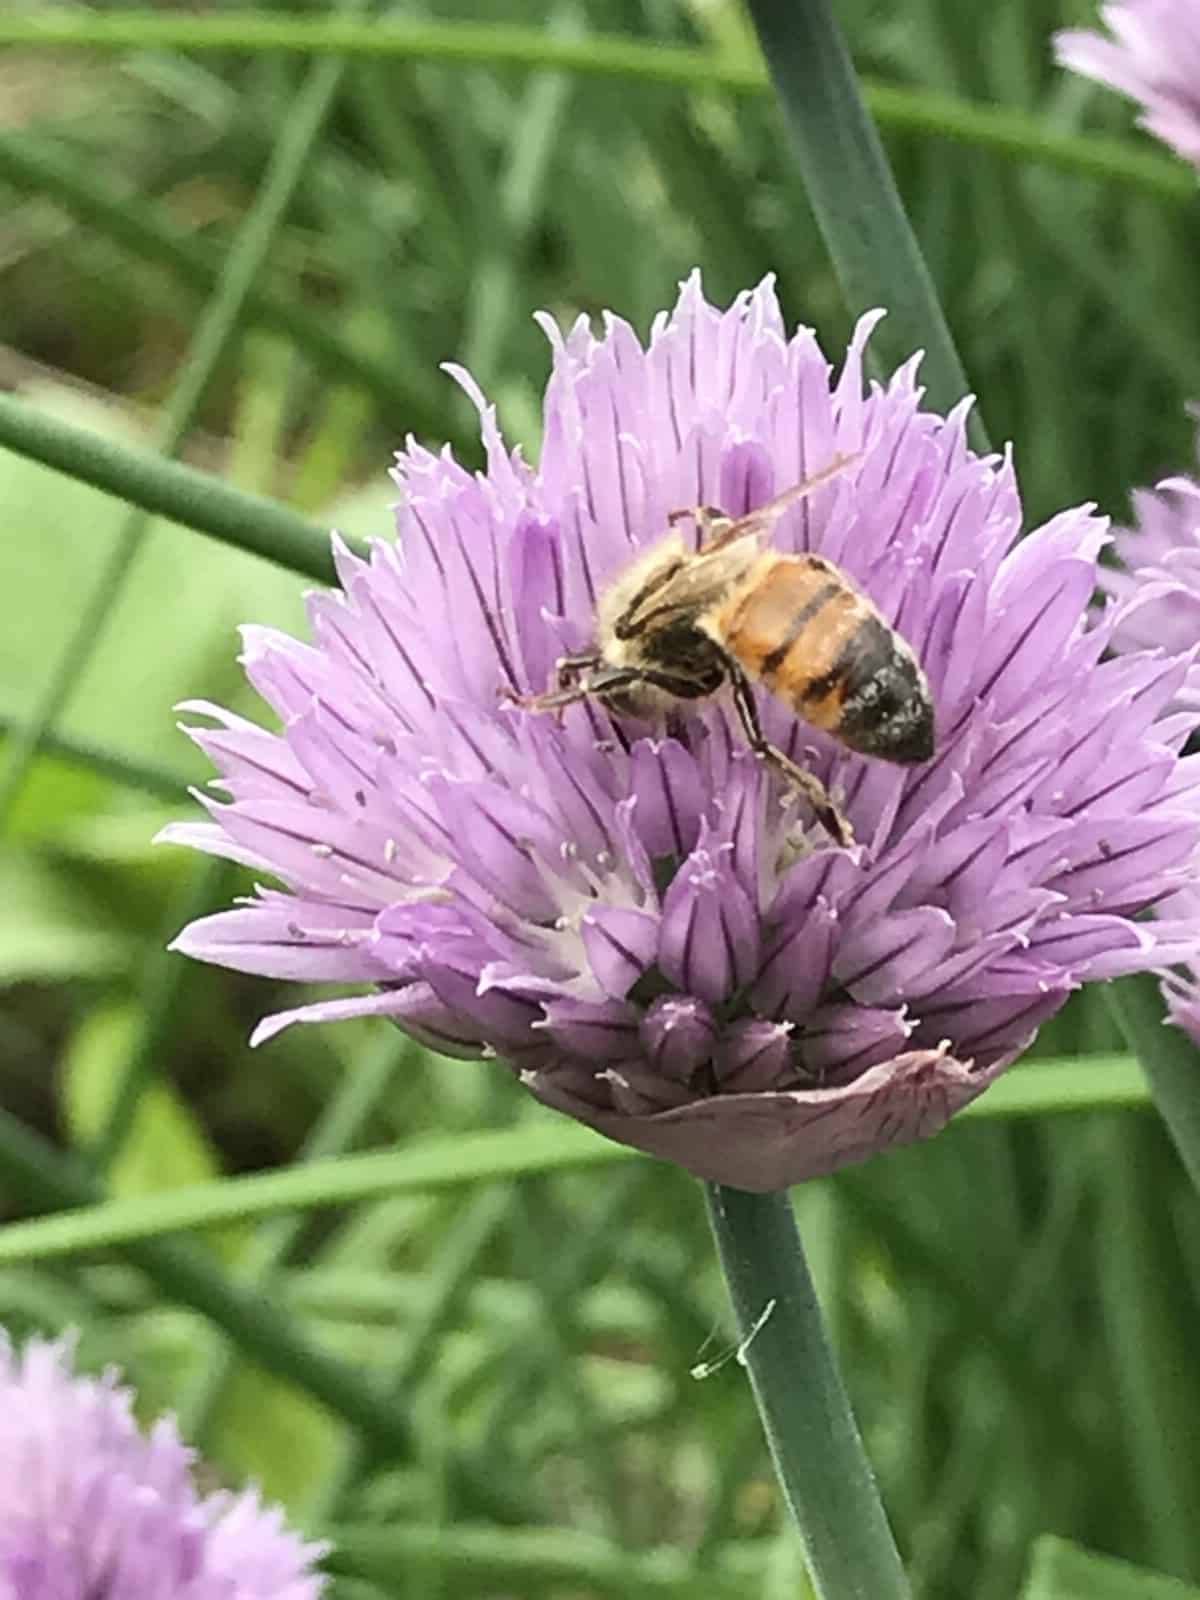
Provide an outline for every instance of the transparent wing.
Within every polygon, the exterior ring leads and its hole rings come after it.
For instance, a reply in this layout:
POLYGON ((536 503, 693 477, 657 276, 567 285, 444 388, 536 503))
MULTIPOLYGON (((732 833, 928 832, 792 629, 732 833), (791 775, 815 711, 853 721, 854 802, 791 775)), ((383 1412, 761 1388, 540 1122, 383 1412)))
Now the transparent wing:
POLYGON ((699 549, 698 556, 703 558, 743 538, 767 538, 782 514, 844 472, 861 458, 856 454, 838 455, 826 468, 789 488, 762 506, 737 519, 709 518, 706 523, 711 535, 699 549))
POLYGON ((758 540, 748 537, 712 548, 708 547, 687 559, 679 569, 630 608, 620 620, 619 631, 625 637, 641 632, 651 625, 664 625, 672 616, 699 615, 720 601, 728 591, 750 568, 758 557, 758 540))
POLYGON ((769 536, 781 514, 837 476, 860 458, 856 455, 836 456, 829 466, 741 518, 728 519, 704 507, 692 513, 708 536, 695 554, 685 561, 678 570, 638 601, 620 618, 619 629, 623 637, 642 631, 652 623, 663 625, 672 615, 701 614, 719 602, 734 583, 742 579, 758 557, 760 542, 769 536))

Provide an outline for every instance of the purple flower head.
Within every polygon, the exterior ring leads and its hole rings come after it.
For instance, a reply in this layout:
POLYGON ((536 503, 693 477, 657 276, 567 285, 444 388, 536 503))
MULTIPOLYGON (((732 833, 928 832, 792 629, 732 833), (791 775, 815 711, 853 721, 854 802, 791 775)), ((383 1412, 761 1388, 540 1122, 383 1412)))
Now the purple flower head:
MULTIPOLYGON (((1191 475, 1182 475, 1164 480, 1154 489, 1133 491, 1134 527, 1115 529, 1114 544, 1121 566, 1101 569, 1102 586, 1120 608, 1112 642, 1115 650, 1137 652, 1162 644, 1173 650, 1188 650, 1200 637, 1200 481, 1191 475)), ((1182 970, 1168 973, 1163 986, 1170 1017, 1200 1042, 1200 975, 1195 960, 1182 970)), ((1200 887, 1189 885, 1170 897, 1158 910, 1181 925, 1188 921, 1200 928, 1200 887)), ((1200 669, 1194 667, 1177 692, 1177 706, 1188 713, 1200 707, 1200 669)))
MULTIPOLYGON (((1188 1033, 1195 1042, 1200 1044, 1200 965, 1194 960, 1164 972, 1161 988, 1170 1020, 1188 1033)), ((1186 888, 1172 896, 1164 909, 1181 922, 1189 918, 1194 926, 1200 926, 1200 888, 1186 888)))
POLYGON ((1140 124, 1188 160, 1200 166, 1200 9, 1194 0, 1114 0, 1100 9, 1112 37, 1090 31, 1064 31, 1055 36, 1055 47, 1059 62, 1122 93, 1141 104, 1140 124))
MULTIPOLYGON (((1113 646, 1121 650, 1146 650, 1162 645, 1173 651, 1188 651, 1200 638, 1200 481, 1187 474, 1166 479, 1153 490, 1140 489, 1133 492, 1134 526, 1114 530, 1114 546, 1121 566, 1101 569, 1102 587, 1121 607, 1120 621, 1114 633, 1113 646)), ((1200 685, 1194 672, 1179 692, 1180 704, 1200 707, 1200 685)))
POLYGON ((7 1600, 318 1600, 324 1582, 312 1569, 321 1551, 287 1530, 278 1511, 263 1507, 255 1493, 198 1495, 191 1475, 192 1455, 181 1443, 173 1421, 164 1418, 143 1435, 132 1415, 132 1396, 110 1372, 98 1379, 73 1374, 73 1340, 30 1340, 19 1353, 0 1334, 0 1387, 4 1420, 0 1436, 0 1594, 7 1600))
POLYGON ((270 976, 364 984, 370 992, 273 1016, 256 1031, 260 1041, 290 1022, 379 1013, 446 1054, 502 1057, 535 1097, 620 1140, 741 1188, 769 1190, 936 1131, 1015 1058, 1079 983, 1173 960, 1172 925, 1134 920, 1185 878, 1200 839, 1197 774, 1177 756, 1192 722, 1171 712, 1188 660, 1160 651, 1102 661, 1112 624, 1089 614, 1104 526, 1084 509, 1061 514, 1017 544, 1021 513, 1011 463, 967 448, 965 403, 946 419, 922 410, 915 357, 884 386, 863 387, 862 357, 875 317, 864 318, 835 377, 808 329, 788 337, 769 281, 718 312, 692 279, 643 347, 627 324, 609 317, 600 340, 581 321, 565 339, 546 321, 554 355, 539 468, 509 452, 471 379, 455 374, 479 405, 488 468, 478 475, 413 443, 399 459, 399 541, 376 543, 367 562, 337 546, 342 591, 311 598, 312 645, 257 628, 246 631, 246 673, 284 723, 278 735, 205 703, 187 707, 217 725, 188 730, 219 766, 228 800, 203 799, 213 821, 171 827, 169 837, 267 871, 287 885, 187 927, 176 946, 195 957, 270 976), (938 728, 933 760, 905 767, 854 754, 760 689, 755 694, 766 737, 820 780, 850 818, 857 844, 838 848, 802 797, 750 748, 725 691, 642 723, 586 699, 553 716, 510 703, 547 687, 558 659, 591 646, 597 599, 682 508, 711 504, 739 517, 841 457, 853 459, 772 528, 776 551, 818 553, 848 572, 910 644, 928 674, 938 728))

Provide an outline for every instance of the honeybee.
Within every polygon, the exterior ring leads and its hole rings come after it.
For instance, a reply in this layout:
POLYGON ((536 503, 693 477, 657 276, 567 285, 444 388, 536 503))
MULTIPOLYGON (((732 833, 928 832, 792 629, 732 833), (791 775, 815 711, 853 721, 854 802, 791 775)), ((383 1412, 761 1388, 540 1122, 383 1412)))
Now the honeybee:
POLYGON ((592 696, 615 712, 644 716, 711 696, 728 683, 748 744, 810 802, 820 822, 840 845, 853 842, 851 827, 820 781, 764 738, 752 687, 758 681, 800 717, 858 753, 902 764, 926 762, 934 753, 934 714, 928 681, 912 650, 847 574, 818 554, 791 555, 762 547, 783 513, 847 467, 843 456, 822 472, 790 488, 757 510, 735 519, 707 505, 670 513, 671 532, 622 571, 598 602, 593 650, 558 660, 554 688, 514 703, 534 712, 551 711, 592 696), (677 525, 692 520, 701 537, 698 549, 689 550, 677 525))

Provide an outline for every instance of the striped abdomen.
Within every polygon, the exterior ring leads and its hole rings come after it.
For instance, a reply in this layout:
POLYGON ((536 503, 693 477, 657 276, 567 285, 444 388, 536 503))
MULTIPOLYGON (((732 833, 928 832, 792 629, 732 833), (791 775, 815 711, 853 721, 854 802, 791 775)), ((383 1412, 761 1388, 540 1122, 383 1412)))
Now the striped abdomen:
POLYGON ((705 616, 704 626, 751 677, 759 680, 807 722, 828 732, 856 751, 903 763, 928 760, 934 749, 933 711, 927 681, 911 650, 846 575, 822 557, 764 554, 731 596, 705 616))
POLYGON ((769 689, 815 726, 834 730, 841 718, 846 672, 857 633, 878 618, 874 608, 832 564, 818 557, 764 555, 734 594, 711 618, 714 632, 751 677, 761 679, 769 689))

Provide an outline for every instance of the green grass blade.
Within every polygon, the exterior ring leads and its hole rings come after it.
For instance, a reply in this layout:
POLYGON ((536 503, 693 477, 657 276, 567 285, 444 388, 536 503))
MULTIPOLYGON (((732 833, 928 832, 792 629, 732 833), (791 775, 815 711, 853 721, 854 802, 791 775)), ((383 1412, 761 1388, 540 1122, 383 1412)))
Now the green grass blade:
MULTIPOLYGON (((326 1102, 298 1158, 299 1163, 336 1157, 356 1143, 414 1047, 403 1036, 382 1038, 373 1052, 352 1071, 348 1071, 338 1091, 326 1102)), ((200 1447, 235 1366, 236 1347, 221 1343, 211 1351, 177 1408, 185 1438, 200 1447)), ((307 1225, 307 1216, 299 1211, 260 1225, 239 1273, 239 1281, 261 1293, 267 1289, 307 1225)))
MULTIPOLYGON (((556 37, 543 28, 501 24, 389 19, 376 23, 231 11, 194 17, 130 10, 110 13, 62 11, 0 17, 0 45, 99 50, 141 49, 300 54, 332 53, 378 60, 397 59, 521 69, 548 69, 672 88, 719 90, 743 96, 761 96, 770 85, 758 61, 694 48, 593 33, 579 39, 556 37)), ((1187 165, 1121 139, 1067 135, 1012 110, 970 102, 938 91, 867 82, 863 89, 870 108, 882 126, 973 146, 1013 160, 1045 164, 1085 176, 1129 184, 1184 204, 1196 201, 1196 176, 1187 165)))
POLYGON ((971 1103, 959 1116, 987 1120, 1096 1110, 1144 1107, 1150 1103, 1150 1090, 1138 1061, 1130 1055, 1097 1055, 1078 1058, 1046 1060, 1015 1068, 992 1085, 981 1098, 971 1103))
POLYGON ((192 870, 176 903, 171 904, 165 927, 140 976, 138 1020, 134 1038, 94 1147, 87 1152, 88 1163, 101 1178, 109 1174, 119 1157, 136 1120, 142 1095, 160 1072, 160 1063, 168 1057, 170 1043, 191 977, 188 963, 181 963, 167 947, 167 941, 180 926, 218 909, 229 899, 235 870, 226 861, 211 858, 192 870))
POLYGON ((1138 974, 1107 985, 1104 990, 1124 1037, 1141 1064, 1154 1099, 1194 1185, 1200 1189, 1200 1052, 1183 1030, 1167 1023, 1157 980, 1151 974, 1138 974))
MULTIPOLYGON (((451 1229, 441 1236, 434 1266, 427 1283, 428 1295, 389 1371, 386 1386, 391 1393, 403 1396, 411 1392, 424 1369, 435 1361, 439 1340, 453 1327, 476 1280, 484 1254, 507 1225, 510 1200, 509 1186, 497 1184, 475 1196, 451 1229)), ((338 1516, 348 1494, 371 1459, 371 1452, 364 1440, 353 1437, 326 1467, 315 1487, 310 1509, 314 1523, 321 1527, 338 1516)))
POLYGON ((828 0, 748 0, 799 162, 808 196, 852 315, 883 306, 889 314, 872 340, 873 359, 888 371, 919 349, 926 351, 920 374, 934 408, 946 412, 967 394, 969 385, 915 236, 907 218, 881 142, 863 102, 850 57, 828 0))
POLYGON ((1196 1484, 1200 1479, 1200 1439, 1194 1422, 1200 1410, 1192 1319, 1195 1314, 1178 1251, 1171 1208, 1163 1202, 1160 1177, 1162 1137, 1154 1123, 1113 1126, 1107 1148, 1110 1181, 1101 1186, 1100 1223, 1108 1246, 1100 1290, 1115 1376, 1114 1401, 1132 1468, 1135 1503, 1141 1513, 1146 1560, 1179 1578, 1200 1579, 1200 1521, 1194 1515, 1196 1484))
POLYGON ((1055 1536, 1045 1535, 1035 1543, 1029 1574, 1019 1600, 1200 1600, 1200 1589, 1120 1560, 1092 1553, 1055 1536))
POLYGON ((456 1579, 455 1593, 511 1593, 526 1596, 584 1592, 620 1600, 692 1600, 701 1594, 714 1600, 744 1600, 755 1591, 756 1570, 726 1571, 707 1565, 701 1572, 678 1550, 630 1551, 577 1529, 476 1527, 461 1523, 451 1527, 410 1524, 381 1528, 344 1526, 331 1529, 335 1550, 328 1563, 332 1571, 367 1574, 384 1581, 415 1566, 456 1579))
MULTIPOLYGON (((251 286, 260 275, 335 97, 346 63, 335 57, 314 63, 285 123, 258 193, 233 243, 215 292, 195 332, 180 373, 164 409, 158 432, 158 448, 166 455, 174 455, 190 431, 218 367, 233 344, 251 286)), ((42 739, 57 720, 94 653, 111 610, 135 560, 149 526, 150 516, 141 507, 132 509, 125 518, 30 715, 6 747, 0 771, 0 834, 4 829, 42 739)), ((342 10, 363 10, 369 0, 342 0, 342 10)), ((137 1109, 135 1089, 129 1115, 137 1109)))
MULTIPOLYGON (((70 1214, 10 1224, 0 1230, 0 1265, 62 1256, 173 1232, 201 1229, 290 1210, 338 1205, 371 1198, 607 1164, 641 1157, 575 1123, 539 1118, 517 1128, 418 1141, 400 1150, 309 1163, 302 1167, 176 1190, 151 1200, 115 1201, 70 1214)), ((1137 1068, 1119 1058, 1098 1075, 1075 1077, 1072 1089, 1059 1094, 1048 1081, 1061 1072, 1070 1075, 1072 1064, 1041 1063, 1006 1076, 964 1115, 1028 1115, 1051 1111, 1070 1112, 1139 1104, 1130 1077, 1137 1068), (996 1110, 986 1110, 996 1096, 996 1110)))
MULTIPOLYGON (((357 1372, 313 1346, 290 1319, 262 1297, 241 1290, 204 1252, 189 1244, 143 1237, 123 1245, 124 1254, 168 1296, 201 1312, 235 1339, 242 1351, 274 1374, 292 1380, 370 1438, 386 1456, 404 1456, 410 1452, 411 1438, 406 1417, 357 1372)), ((102 1192, 79 1164, 58 1154, 47 1142, 6 1113, 0 1112, 0 1174, 26 1202, 49 1208, 89 1206, 102 1192)))
MULTIPOLYGON (((758 96, 769 88, 765 72, 755 59, 602 34, 576 38, 555 37, 544 29, 497 22, 408 21, 393 17, 377 23, 232 10, 195 18, 132 10, 106 14, 95 11, 50 11, 0 18, 0 45, 91 50, 208 50, 250 53, 343 54, 365 59, 442 62, 447 65, 548 69, 652 85, 758 96)), ((972 145, 1021 162, 1037 162, 1087 176, 1129 184, 1183 203, 1194 202, 1198 184, 1190 167, 1121 138, 1084 138, 1054 130, 1019 112, 972 102, 935 90, 869 82, 863 87, 872 113, 884 127, 972 145)))
MULTIPOLYGON (((53 148, 25 138, 0 136, 0 178, 20 193, 48 197, 71 215, 137 258, 162 267, 187 288, 208 295, 215 289, 221 274, 221 262, 205 246, 173 225, 162 211, 115 187, 102 173, 82 167, 53 148)), ((380 406, 408 419, 414 432, 436 427, 438 413, 422 404, 421 393, 405 382, 393 364, 351 340, 340 338, 327 319, 310 311, 300 302, 256 283, 245 297, 245 319, 288 337, 318 370, 339 382, 356 386, 372 394, 380 406)))
MULTIPOLYGON (((97 773, 127 787, 176 804, 183 803, 187 796, 189 780, 186 776, 130 759, 120 754, 77 739, 51 732, 44 738, 43 751, 59 760, 97 773)), ((0 732, 9 735, 19 721, 9 712, 0 712, 0 732)))
POLYGON ((278 502, 234 489, 215 476, 146 451, 130 449, 0 393, 0 448, 6 448, 206 535, 328 584, 334 575, 327 533, 278 502))
MULTIPOLYGON (((544 195, 556 148, 561 144, 563 121, 573 85, 563 73, 539 73, 532 76, 514 116, 505 169, 496 191, 492 216, 483 230, 483 246, 467 298, 467 317, 463 342, 463 363, 485 391, 496 378, 523 287, 524 265, 530 236, 541 215, 544 195)), ((573 36, 580 32, 578 11, 573 3, 559 6, 547 25, 552 36, 573 36)))

